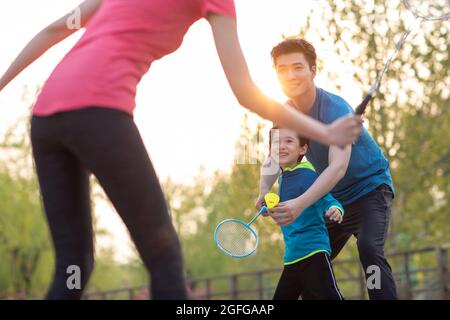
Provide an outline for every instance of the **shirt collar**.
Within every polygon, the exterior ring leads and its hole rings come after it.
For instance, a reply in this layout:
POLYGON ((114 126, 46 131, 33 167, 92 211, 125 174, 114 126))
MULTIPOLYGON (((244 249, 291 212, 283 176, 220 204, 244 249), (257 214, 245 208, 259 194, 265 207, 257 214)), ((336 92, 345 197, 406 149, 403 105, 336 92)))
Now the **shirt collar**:
POLYGON ((282 169, 283 172, 289 172, 294 171, 300 168, 310 169, 311 170, 315 172, 315 170, 312 164, 308 161, 303 161, 299 163, 294 167, 292 168, 288 167, 284 167, 286 168, 282 169))

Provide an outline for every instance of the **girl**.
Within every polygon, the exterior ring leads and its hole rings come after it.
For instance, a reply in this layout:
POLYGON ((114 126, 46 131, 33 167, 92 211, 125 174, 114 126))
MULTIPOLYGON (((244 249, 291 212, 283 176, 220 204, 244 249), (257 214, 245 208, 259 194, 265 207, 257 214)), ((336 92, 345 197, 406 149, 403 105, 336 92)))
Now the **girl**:
MULTIPOLYGON (((311 206, 307 208, 291 223, 281 227, 285 244, 284 268, 274 295, 274 300, 291 299, 297 299, 307 291, 309 299, 319 299, 342 300, 342 297, 337 286, 330 261, 331 250, 324 214, 329 215, 331 219, 341 223, 343 216, 343 209, 340 203, 333 198, 331 194, 327 194, 311 206)), ((270 155, 280 165, 282 172, 279 182, 279 191, 280 201, 285 201, 297 197, 306 191, 313 183, 317 177, 313 166, 308 162, 301 162, 308 148, 308 141, 301 137, 292 130, 272 128, 271 132, 270 147, 270 155)), ((276 213, 271 212, 270 214, 273 218, 276 213)))

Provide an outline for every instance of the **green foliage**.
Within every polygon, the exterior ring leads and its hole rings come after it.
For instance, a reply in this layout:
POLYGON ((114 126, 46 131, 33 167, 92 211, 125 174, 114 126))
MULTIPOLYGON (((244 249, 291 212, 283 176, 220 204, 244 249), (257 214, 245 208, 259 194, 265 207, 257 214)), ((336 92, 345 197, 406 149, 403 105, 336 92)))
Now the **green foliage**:
MULTIPOLYGON (((412 34, 384 78, 380 88, 366 115, 369 130, 390 161, 396 192, 387 251, 402 250, 450 242, 450 138, 450 113, 449 109, 450 81, 448 44, 450 36, 448 23, 422 23, 420 30, 412 34)), ((283 247, 280 230, 270 218, 261 218, 254 223, 261 241, 257 252, 248 258, 239 260, 225 256, 214 246, 213 233, 216 226, 222 219, 235 218, 247 221, 256 213, 254 206, 258 191, 260 155, 265 146, 259 139, 263 124, 252 130, 247 120, 243 124, 241 136, 236 145, 236 161, 229 172, 219 171, 208 177, 202 170, 192 185, 179 185, 168 179, 163 186, 175 226, 181 238, 188 275, 191 279, 281 266, 283 247)), ((40 206, 38 188, 33 172, 26 126, 22 122, 6 135, 0 150, 0 298, 42 296, 47 288, 53 268, 53 254, 44 215, 40 206)), ((405 28, 398 12, 405 13, 400 1, 329 0, 321 2, 315 7, 300 34, 307 39, 319 39, 313 45, 332 49, 326 53, 338 59, 331 62, 319 55, 319 72, 335 83, 336 94, 347 84, 342 76, 342 65, 359 85, 354 91, 363 92, 369 88, 405 28)), ((103 252, 98 255, 93 277, 89 285, 90 292, 146 283, 146 274, 140 262, 135 261, 125 265, 115 262, 111 252, 103 252)), ((412 268, 433 265, 435 257, 412 256, 409 262, 412 268)), ((339 260, 358 257, 355 242, 353 238, 339 256, 339 260)), ((356 266, 336 268, 338 278, 360 275, 356 266)), ((343 282, 340 288, 346 296, 358 295, 360 289, 343 282)), ((394 271, 404 269, 405 262, 400 259, 391 259, 394 271)), ((229 283, 225 281, 214 284, 214 290, 226 290, 229 283)), ((265 285, 271 286, 278 280, 275 272, 265 285)), ((413 282, 419 286, 426 282, 420 274, 413 282)), ((249 279, 247 287, 255 285, 249 279)))
MULTIPOLYGON (((145 285, 148 281, 148 275, 140 260, 133 260, 126 263, 118 263, 114 257, 114 251, 112 248, 102 251, 96 261, 95 267, 86 292, 93 292, 104 291, 113 289, 135 287, 145 285)), ((128 299, 128 297, 121 296, 123 297, 116 297, 114 298, 128 299)))
MULTIPOLYGON (((46 220, 41 204, 38 185, 33 168, 27 120, 20 119, 6 134, 0 145, 0 270, 0 299, 16 299, 39 298, 43 297, 50 283, 54 268, 54 255, 46 220)), ((141 263, 137 261, 131 261, 126 264, 122 264, 113 259, 114 249, 96 252, 96 265, 91 279, 89 283, 89 290, 99 290, 114 289, 118 287, 142 285, 148 281, 146 272, 141 263)), ((108 232, 95 227, 95 216, 94 227, 97 234, 108 232)), ((102 196, 98 191, 93 196, 102 196)), ((96 185, 93 190, 99 189, 96 185)))
MULTIPOLYGON (((218 171, 211 177, 207 177, 201 172, 192 185, 176 185, 169 179, 163 186, 173 219, 182 241, 187 272, 190 279, 194 279, 238 272, 255 271, 264 268, 281 267, 283 250, 283 245, 279 228, 270 218, 260 218, 252 226, 257 232, 260 238, 260 245, 256 253, 246 259, 235 259, 224 255, 216 246, 213 239, 213 234, 216 226, 221 220, 233 218, 248 221, 256 214, 255 203, 259 190, 260 160, 258 156, 248 151, 256 147, 261 152, 264 147, 263 142, 258 140, 264 127, 261 123, 255 130, 251 129, 246 118, 243 124, 241 136, 236 144, 236 161, 233 165, 230 173, 218 171)), ((227 291, 229 283, 225 281, 214 282, 214 291, 227 291)), ((254 280, 248 279, 248 287, 255 286, 254 280)))
MULTIPOLYGON (((369 130, 390 161, 396 192, 389 238, 386 245, 388 252, 450 242, 450 213, 448 209, 450 189, 450 114, 448 107, 450 77, 448 56, 449 24, 438 23, 423 23, 419 31, 412 34, 384 78, 380 88, 366 115, 369 130)), ((189 201, 180 192, 177 210, 172 209, 176 220, 186 216, 190 223, 196 225, 195 232, 188 234, 181 232, 187 265, 191 275, 198 277, 261 269, 281 265, 282 244, 279 231, 270 219, 262 219, 256 223, 262 242, 257 253, 249 258, 238 261, 224 256, 214 246, 212 236, 216 223, 226 218, 249 219, 255 213, 254 200, 257 195, 259 176, 259 164, 234 164, 230 174, 217 172, 213 178, 202 177, 190 188, 189 201), (193 214, 201 202, 202 213, 193 214), (204 200, 193 200, 196 195, 204 200)), ((320 39, 314 46, 329 48, 334 52, 326 52, 341 61, 340 65, 333 60, 333 65, 319 55, 319 72, 334 81, 337 94, 346 84, 339 66, 344 66, 359 85, 360 95, 370 87, 401 34, 405 30, 404 23, 398 13, 404 14, 401 1, 362 1, 358 0, 338 1, 329 0, 315 7, 300 34, 307 39, 320 39)), ((249 153, 244 141, 257 141, 258 132, 251 131, 245 123, 236 150, 236 158, 249 153)), ((357 258, 356 239, 352 239, 341 253, 338 259, 357 258)), ((337 270, 339 276, 358 275, 357 266, 337 270)), ((343 284, 344 290, 357 297, 360 289, 349 284, 343 284)), ((402 270, 404 262, 393 258, 393 270, 402 270)), ((257 150, 264 149, 262 142, 258 141, 257 150)), ((426 263, 415 258, 413 264, 426 263)))
POLYGON ((49 281, 50 275, 47 270, 52 264, 51 246, 49 240, 48 232, 40 205, 38 189, 36 180, 27 178, 28 171, 20 166, 29 163, 27 156, 30 150, 29 142, 22 134, 16 135, 14 132, 23 130, 23 126, 15 125, 6 135, 0 149, 3 156, 7 154, 12 155, 13 159, 1 163, 0 168, 0 256, 2 260, 0 264, 0 298, 22 298, 35 294, 49 281))
MULTIPOLYGON (((450 82, 448 45, 450 38, 449 25, 445 22, 423 23, 413 31, 383 79, 381 86, 366 114, 369 130, 390 161, 392 174, 396 191, 391 228, 391 235, 386 247, 391 250, 400 250, 450 241, 450 212, 448 208, 450 193, 450 139, 450 113, 448 109, 450 92, 449 87, 450 82)), ((392 51, 409 21, 405 24, 407 13, 401 1, 362 1, 358 0, 334 1, 330 0, 310 13, 310 18, 300 35, 305 37, 322 39, 320 44, 329 43, 347 71, 351 73, 362 91, 366 91, 374 81, 377 73, 381 71, 388 54, 392 51), (313 21, 321 21, 320 27, 313 21)), ((323 60, 324 70, 320 70, 327 78, 335 79, 337 93, 343 86, 338 69, 323 60)))

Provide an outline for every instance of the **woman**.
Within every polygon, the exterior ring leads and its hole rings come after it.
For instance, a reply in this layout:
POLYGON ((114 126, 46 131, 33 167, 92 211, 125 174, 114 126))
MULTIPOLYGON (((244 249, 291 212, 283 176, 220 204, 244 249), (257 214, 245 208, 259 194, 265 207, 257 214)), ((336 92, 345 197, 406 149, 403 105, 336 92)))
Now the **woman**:
MULTIPOLYGON (((347 117, 327 126, 315 121, 269 99, 256 87, 249 74, 237 35, 234 0, 126 0, 87 0, 79 5, 80 27, 86 27, 86 32, 55 69, 47 81, 34 106, 31 127, 33 153, 42 196, 56 254, 56 269, 52 284, 47 295, 47 299, 79 299, 91 274, 94 261, 88 178, 90 172, 95 175, 126 225, 141 257, 151 276, 151 296, 156 299, 185 299, 186 293, 179 241, 172 225, 161 188, 132 117, 135 104, 136 86, 154 61, 176 50, 191 24, 204 17, 211 25, 218 54, 230 85, 240 104, 263 117, 323 143, 345 145, 353 142, 359 134, 362 119, 355 117, 347 117), (81 290, 69 290, 66 285, 67 267, 75 264, 81 268, 81 290)), ((0 80, 0 90, 24 69, 50 48, 76 31, 67 27, 68 14, 39 32, 26 46, 0 80)))

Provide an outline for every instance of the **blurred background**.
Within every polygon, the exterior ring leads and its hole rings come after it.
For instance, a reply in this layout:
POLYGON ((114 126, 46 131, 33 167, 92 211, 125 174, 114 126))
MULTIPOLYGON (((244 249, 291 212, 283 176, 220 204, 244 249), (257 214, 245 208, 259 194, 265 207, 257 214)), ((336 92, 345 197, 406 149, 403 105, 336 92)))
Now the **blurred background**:
MULTIPOLYGON (((203 19, 192 26, 179 50, 154 64, 139 86, 135 119, 164 189, 175 226, 181 238, 187 274, 194 297, 205 299, 271 298, 282 267, 283 244, 280 230, 270 218, 260 220, 254 225, 261 238, 258 251, 249 258, 237 260, 225 256, 214 245, 213 234, 216 224, 227 217, 245 219, 255 214, 254 203, 258 194, 260 165, 268 151, 268 134, 271 124, 240 107, 229 88, 217 57, 209 25, 203 19)), ((424 23, 411 35, 385 77, 378 93, 366 115, 366 126, 389 160, 396 191, 387 247, 401 299, 450 299, 449 257, 447 244, 450 240, 450 119, 449 22, 424 23)), ((301 36, 314 44, 318 56, 318 73, 316 85, 341 96, 356 107, 411 19, 399 0, 386 1, 376 0, 280 0, 274 1, 236 0, 239 37, 254 80, 267 94, 280 101, 286 100, 278 85, 270 57, 270 50, 285 37, 301 36)), ((84 32, 80 31, 49 51, 0 93, 0 299, 38 299, 44 296, 53 272, 54 257, 33 166, 28 132, 30 109, 41 87, 55 66, 84 32)), ((96 181, 92 177, 92 203, 95 214, 96 244, 96 267, 86 292, 87 299, 139 299, 147 297, 147 275, 122 223, 96 181)), ((17 0, 0 3, 0 74, 4 71, 28 41, 41 29, 78 5, 79 1, 43 0, 39 1, 17 0)), ((358 261, 355 239, 351 239, 334 263, 338 284, 344 296, 351 299, 367 299, 362 270, 358 261)))

